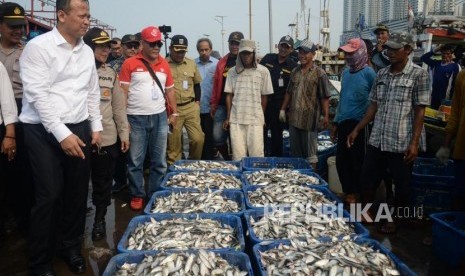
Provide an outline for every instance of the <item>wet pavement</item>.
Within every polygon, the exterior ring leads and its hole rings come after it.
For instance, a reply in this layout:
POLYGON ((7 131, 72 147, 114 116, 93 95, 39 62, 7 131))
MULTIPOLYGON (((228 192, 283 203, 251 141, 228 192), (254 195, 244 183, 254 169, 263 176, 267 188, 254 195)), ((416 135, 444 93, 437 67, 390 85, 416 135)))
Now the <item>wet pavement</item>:
MULTIPOLYGON (((431 222, 424 220, 417 220, 400 226, 398 233, 387 235, 378 233, 375 226, 366 226, 370 231, 371 238, 378 240, 389 249, 419 275, 465 275, 465 269, 460 271, 453 271, 434 257, 432 247, 423 244, 423 239, 431 234, 431 222)), ((126 189, 112 196, 112 203, 109 207, 106 217, 107 229, 106 239, 95 243, 91 239, 91 233, 93 222, 94 209, 89 199, 85 235, 83 245, 83 253, 87 262, 87 270, 85 275, 101 275, 110 259, 117 251, 117 245, 125 230, 131 218, 144 212, 137 213, 131 210, 128 203, 128 190, 126 189)), ((11 230, 6 233, 5 239, 0 245, 0 275, 27 275, 27 242, 24 234, 17 230, 11 230)), ((57 258, 53 264, 58 275, 73 275, 67 268, 66 264, 57 258)))

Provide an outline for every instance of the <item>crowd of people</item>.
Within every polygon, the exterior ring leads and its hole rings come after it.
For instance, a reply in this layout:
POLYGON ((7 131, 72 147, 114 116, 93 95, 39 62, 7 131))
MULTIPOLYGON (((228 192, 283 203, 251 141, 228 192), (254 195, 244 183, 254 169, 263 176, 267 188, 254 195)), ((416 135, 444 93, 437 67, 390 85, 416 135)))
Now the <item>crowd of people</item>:
MULTIPOLYGON (((26 24, 24 9, 18 3, 6 2, 0 8, 0 136, 2 154, 0 160, 0 201, 5 206, 10 195, 21 193, 21 202, 11 202, 19 228, 29 229, 29 269, 32 275, 54 275, 52 264, 54 256, 62 257, 73 273, 83 273, 87 267, 80 251, 85 222, 88 187, 92 182, 92 203, 96 207, 91 238, 96 241, 105 238, 105 215, 113 192, 129 186, 130 208, 136 211, 142 210, 146 201, 158 190, 169 165, 183 158, 183 128, 187 133, 189 152, 187 158, 209 160, 221 157, 226 160, 239 160, 244 157, 283 156, 283 128, 289 127, 291 156, 305 158, 315 169, 317 164, 317 133, 319 129, 332 128, 332 137, 338 140, 337 168, 347 203, 373 203, 374 192, 382 179, 395 185, 395 194, 388 185, 388 198, 395 207, 408 206, 409 182, 413 161, 425 147, 424 113, 427 106, 437 107, 445 100, 452 99, 452 111, 446 130, 446 140, 436 156, 445 163, 449 158, 452 139, 456 138, 454 154, 456 185, 455 202, 457 206, 464 202, 465 192, 460 183, 465 183, 465 124, 463 87, 465 75, 451 59, 452 47, 442 46, 423 56, 422 60, 432 67, 432 85, 427 71, 412 63, 410 57, 415 46, 411 35, 404 33, 390 33, 388 28, 380 23, 375 30, 379 42, 375 46, 367 39, 353 38, 341 47, 347 66, 341 74, 342 89, 335 119, 330 123, 328 78, 325 72, 314 60, 318 46, 306 38, 295 47, 293 37, 283 36, 277 44, 278 52, 268 54, 258 61, 256 42, 245 38, 242 32, 234 31, 228 37, 229 53, 218 59, 213 56, 213 46, 210 39, 202 38, 195 42, 199 57, 192 59, 186 56, 190 40, 180 33, 165 41, 158 27, 150 25, 137 33, 113 39, 105 30, 95 27, 89 29, 89 3, 85 0, 56 0, 57 26, 49 32, 34 38, 24 45, 22 41, 26 24), (169 43, 169 56, 163 57, 160 52, 164 43, 169 43), (442 52, 442 61, 430 61, 432 54, 442 52), (265 153, 265 142, 271 138, 271 150, 265 153)), ((380 223, 380 232, 389 233, 396 231, 395 222, 380 223)), ((5 208, 1 208, 0 229, 5 218, 5 208)))

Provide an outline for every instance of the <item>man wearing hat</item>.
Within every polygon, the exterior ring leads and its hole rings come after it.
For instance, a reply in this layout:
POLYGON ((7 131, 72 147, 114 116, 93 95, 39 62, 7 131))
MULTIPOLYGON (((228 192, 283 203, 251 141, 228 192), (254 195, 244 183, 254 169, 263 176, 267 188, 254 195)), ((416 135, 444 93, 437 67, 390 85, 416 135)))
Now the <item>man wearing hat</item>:
POLYGON ((329 118, 329 100, 330 94, 328 88, 328 79, 326 74, 323 69, 314 64, 314 58, 317 47, 314 43, 306 39, 297 47, 300 66, 295 67, 291 74, 289 85, 285 94, 280 113, 280 120, 285 121, 286 117, 284 112, 289 106, 288 118, 290 137, 291 156, 303 158, 307 160, 315 170, 318 161, 317 152, 317 133, 319 125, 326 129, 329 118), (320 115, 323 118, 320 124, 320 115))
POLYGON ((202 78, 194 60, 186 57, 188 46, 188 41, 186 37, 182 35, 176 35, 171 38, 170 51, 170 55, 167 59, 175 82, 175 92, 178 114, 176 126, 168 136, 168 164, 171 165, 176 161, 181 159, 182 155, 182 128, 185 127, 189 138, 189 159, 201 160, 204 142, 204 134, 201 128, 200 119, 200 105, 201 89, 200 85, 202 78))
MULTIPOLYGON (((410 179, 413 162, 418 154, 418 150, 426 150, 425 135, 423 123, 425 108, 430 102, 430 82, 428 72, 410 61, 409 56, 413 51, 414 42, 411 35, 406 33, 393 33, 384 46, 391 65, 378 71, 376 78, 369 97, 370 104, 364 117, 355 127, 346 140, 348 149, 352 147, 361 130, 370 122, 374 121, 361 173, 361 183, 364 191, 363 198, 363 203, 373 203, 375 191, 384 172, 388 168, 392 175, 395 185, 395 207, 402 207, 409 206, 410 179)), ((392 222, 380 223, 379 230, 384 233, 391 233, 396 231, 396 224, 392 222)))
POLYGON ((135 55, 139 52, 140 44, 140 39, 138 39, 136 35, 131 34, 127 34, 123 36, 121 40, 122 54, 121 56, 109 62, 110 67, 112 67, 118 74, 124 61, 124 60, 135 55))
POLYGON ((211 109, 210 113, 214 120, 213 133, 214 143, 219 153, 226 160, 230 160, 229 149, 227 143, 228 135, 228 131, 223 128, 223 124, 227 117, 226 108, 226 94, 223 92, 228 71, 235 66, 238 54, 240 40, 244 38, 243 32, 235 31, 230 34, 228 39, 229 53, 219 60, 216 69, 214 77, 214 82, 212 96, 210 101, 211 109))
POLYGON ((372 32, 376 35, 377 39, 377 43, 375 49, 374 49, 371 57, 371 61, 375 70, 376 71, 389 65, 390 63, 389 59, 383 54, 383 50, 384 50, 383 46, 389 39, 389 28, 385 25, 379 22, 376 26, 375 30, 372 32))
POLYGON ((269 138, 267 134, 269 129, 271 132, 271 152, 265 152, 265 155, 281 157, 283 154, 283 124, 279 119, 280 110, 284 97, 285 92, 289 82, 289 78, 292 71, 298 64, 289 56, 294 50, 294 40, 288 35, 281 38, 278 45, 278 53, 272 53, 266 54, 260 62, 260 64, 268 68, 270 72, 274 93, 268 96, 267 107, 265 113, 266 126, 264 132, 265 146, 266 142, 269 138))
POLYGON ((125 60, 123 64, 119 75, 121 85, 127 96, 127 111, 130 128, 130 145, 128 165, 128 174, 131 197, 130 208, 136 211, 142 210, 144 206, 144 200, 151 197, 159 188, 167 169, 166 158, 168 129, 170 125, 175 126, 178 116, 174 91, 174 83, 168 62, 160 54, 160 50, 163 45, 160 30, 155 26, 150 26, 143 29, 141 33, 142 50, 136 55, 125 60), (150 165, 148 181, 148 194, 145 190, 143 170, 144 160, 148 151, 150 158, 150 165), (167 99, 173 113, 169 116, 166 109, 167 99), (150 71, 156 76, 160 83, 160 87, 150 71))
POLYGON ((274 93, 269 71, 262 65, 256 63, 256 46, 255 41, 251 40, 241 39, 239 47, 239 54, 237 58, 236 65, 228 71, 224 92, 226 96, 227 118, 224 123, 224 128, 230 128, 231 141, 233 156, 233 160, 237 161, 247 156, 256 157, 264 157, 263 127, 265 123, 264 112, 266 108, 267 100, 267 96, 274 93))
MULTIPOLYGON (((10 2, 6 2, 0 5, 0 60, 6 68, 14 94, 16 102, 16 106, 19 114, 22 110, 23 88, 22 82, 20 77, 19 60, 23 50, 22 41, 27 23, 23 7, 18 4, 10 2)), ((17 225, 21 230, 26 232, 29 221, 30 210, 32 203, 32 181, 33 181, 27 153, 24 143, 24 137, 23 126, 21 122, 15 123, 16 156, 14 162, 7 162, 6 177, 6 183, 16 184, 14 185, 5 185, 8 195, 6 200, 2 204, 10 205, 4 210, 13 210, 17 225)))
POLYGON ((93 51, 83 41, 82 36, 86 33, 90 23, 89 2, 80 0, 60 1, 56 2, 57 26, 47 33, 37 36, 27 43, 20 58, 21 75, 24 91, 23 108, 19 118, 24 123, 25 141, 31 163, 34 184, 35 204, 31 211, 29 265, 30 275, 54 275, 52 267, 53 259, 56 254, 64 260, 73 273, 84 273, 86 268, 85 260, 81 254, 82 237, 84 233, 87 205, 87 196, 90 172, 91 146, 100 144, 100 133, 102 129, 100 110, 100 92, 97 71, 93 51))

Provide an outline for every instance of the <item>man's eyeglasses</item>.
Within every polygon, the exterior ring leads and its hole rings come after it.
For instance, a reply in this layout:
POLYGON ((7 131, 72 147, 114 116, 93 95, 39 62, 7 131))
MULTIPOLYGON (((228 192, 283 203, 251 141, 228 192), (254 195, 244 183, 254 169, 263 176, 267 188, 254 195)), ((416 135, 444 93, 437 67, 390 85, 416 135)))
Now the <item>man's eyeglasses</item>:
POLYGON ((103 150, 102 150, 100 145, 97 145, 93 147, 92 152, 94 154, 96 154, 100 156, 105 155, 109 154, 108 153, 107 151, 103 150))
POLYGON ((126 48, 131 49, 138 49, 140 45, 139 43, 126 43, 128 44, 124 44, 126 48))
POLYGON ((157 46, 159 48, 161 48, 163 45, 164 44, 160 41, 153 42, 149 42, 145 41, 149 46, 149 47, 153 48, 157 46))

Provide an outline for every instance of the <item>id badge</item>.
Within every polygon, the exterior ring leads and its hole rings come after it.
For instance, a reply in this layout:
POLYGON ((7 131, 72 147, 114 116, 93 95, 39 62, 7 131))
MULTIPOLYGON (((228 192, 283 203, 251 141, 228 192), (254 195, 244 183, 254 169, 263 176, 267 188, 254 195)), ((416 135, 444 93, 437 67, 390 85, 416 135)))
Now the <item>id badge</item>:
POLYGON ((284 82, 283 78, 279 78, 278 81, 279 88, 280 87, 284 87, 284 82))
POLYGON ((182 86, 184 90, 188 90, 188 81, 187 80, 183 80, 182 85, 182 86))
POLYGON ((158 100, 159 96, 158 95, 158 90, 157 90, 155 85, 152 85, 152 90, 151 88, 152 95, 152 99, 154 100, 158 100))

